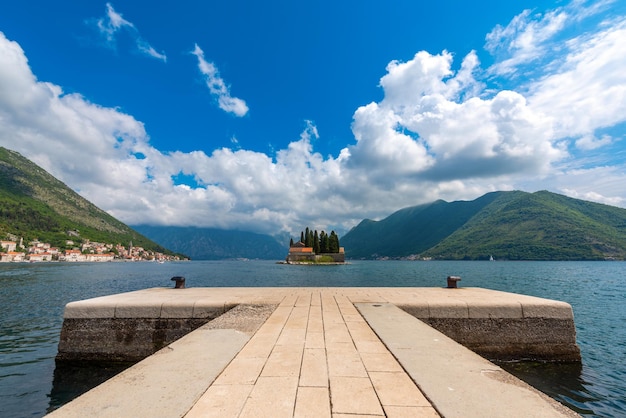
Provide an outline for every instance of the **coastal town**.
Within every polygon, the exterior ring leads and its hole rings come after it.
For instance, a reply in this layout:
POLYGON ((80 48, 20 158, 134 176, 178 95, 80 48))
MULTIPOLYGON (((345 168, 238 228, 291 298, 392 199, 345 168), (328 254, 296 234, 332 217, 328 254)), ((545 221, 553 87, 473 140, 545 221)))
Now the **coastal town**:
POLYGON ((101 262, 124 261, 150 261, 159 262, 184 260, 181 257, 148 250, 138 246, 133 246, 131 241, 127 247, 120 244, 115 245, 95 242, 85 239, 80 243, 76 243, 71 240, 66 241, 66 248, 72 248, 63 250, 38 240, 34 240, 25 244, 21 238, 12 240, 0 240, 0 262, 101 262))

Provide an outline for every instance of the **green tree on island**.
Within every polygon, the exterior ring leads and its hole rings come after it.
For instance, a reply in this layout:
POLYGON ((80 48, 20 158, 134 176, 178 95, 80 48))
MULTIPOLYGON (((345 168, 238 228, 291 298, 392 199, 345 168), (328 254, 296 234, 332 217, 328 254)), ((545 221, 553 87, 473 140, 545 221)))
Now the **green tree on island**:
MULTIPOLYGON (((323 231, 318 234, 318 230, 310 230, 307 226, 305 231, 301 231, 300 240, 306 247, 312 247, 314 253, 318 254, 329 253, 339 253, 340 247, 339 238, 335 231, 331 231, 330 235, 323 231)), ((293 239, 290 239, 290 247, 294 245, 293 239)))

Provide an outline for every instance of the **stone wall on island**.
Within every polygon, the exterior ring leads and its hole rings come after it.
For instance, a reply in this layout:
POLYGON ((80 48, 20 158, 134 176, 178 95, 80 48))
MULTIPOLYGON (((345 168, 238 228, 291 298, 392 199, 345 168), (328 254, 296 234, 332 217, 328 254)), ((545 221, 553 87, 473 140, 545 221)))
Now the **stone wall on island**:
POLYGON ((286 259, 286 263, 345 263, 345 253, 333 253, 311 254, 294 254, 290 253, 286 259))

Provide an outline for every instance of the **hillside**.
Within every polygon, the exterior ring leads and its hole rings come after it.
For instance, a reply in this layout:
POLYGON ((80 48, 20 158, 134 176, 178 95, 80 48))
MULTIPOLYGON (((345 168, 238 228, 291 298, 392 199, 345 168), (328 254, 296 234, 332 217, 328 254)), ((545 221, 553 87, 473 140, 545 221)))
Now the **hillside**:
POLYGON ((195 260, 210 260, 240 258, 281 260, 285 258, 288 250, 287 245, 281 245, 276 239, 271 236, 241 231, 188 227, 165 227, 140 225, 133 228, 139 232, 174 251, 185 254, 195 260))
POLYGON ((6 239, 7 234, 21 237, 26 241, 37 239, 61 248, 65 248, 65 242, 70 238, 67 231, 77 231, 79 235, 70 237, 76 242, 86 239, 93 241, 116 244, 121 243, 125 245, 132 241, 133 245, 143 247, 149 250, 167 253, 171 252, 138 233, 86 200, 41 168, 16 152, 0 147, 0 239, 6 239))
POLYGON ((364 220, 341 239, 349 258, 399 258, 413 256, 440 259, 488 259, 491 255, 496 259, 523 260, 587 260, 626 259, 626 209, 584 201, 544 191, 533 193, 515 191, 489 193, 473 201, 444 202, 440 201, 401 210, 380 221, 364 220), (373 236, 377 239, 367 239, 373 236))
POLYGON ((500 196, 500 193, 491 193, 471 202, 454 202, 450 203, 440 200, 427 204, 402 209, 380 221, 364 220, 341 239, 342 244, 346 249, 347 256, 354 258, 405 257, 414 254, 420 254, 437 244, 467 223, 470 219, 500 196), (376 237, 375 241, 370 237, 376 237))

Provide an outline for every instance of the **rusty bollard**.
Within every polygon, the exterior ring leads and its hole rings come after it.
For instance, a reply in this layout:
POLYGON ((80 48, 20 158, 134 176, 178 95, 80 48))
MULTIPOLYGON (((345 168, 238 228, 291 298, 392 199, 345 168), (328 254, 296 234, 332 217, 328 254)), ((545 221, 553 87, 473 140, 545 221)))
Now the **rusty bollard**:
POLYGON ((457 282, 461 280, 461 277, 459 276, 448 276, 447 279, 447 288, 457 288, 457 282))
POLYGON ((175 281, 175 289, 184 289, 185 287, 185 278, 181 276, 175 276, 170 279, 173 281, 175 281))

